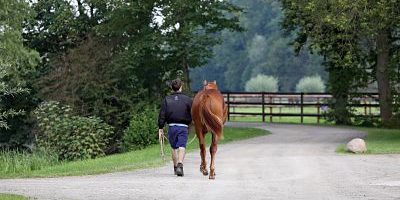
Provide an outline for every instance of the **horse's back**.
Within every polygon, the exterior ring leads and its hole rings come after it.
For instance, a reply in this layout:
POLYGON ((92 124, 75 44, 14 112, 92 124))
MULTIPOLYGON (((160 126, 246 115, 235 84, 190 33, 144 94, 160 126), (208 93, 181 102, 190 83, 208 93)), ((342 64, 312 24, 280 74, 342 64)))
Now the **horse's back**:
POLYGON ((224 108, 224 98, 221 93, 217 90, 203 90, 198 92, 193 101, 192 108, 192 115, 198 115, 199 111, 205 107, 206 106, 210 106, 211 104, 211 109, 216 112, 215 114, 219 113, 219 112, 223 112, 224 108), (206 101, 210 104, 206 104, 202 105, 202 102, 204 102, 206 101))
POLYGON ((224 99, 221 93, 217 90, 203 90, 198 93, 195 97, 193 101, 192 108, 192 117, 196 127, 205 131, 211 131, 218 134, 218 135, 222 134, 222 127, 225 120, 225 106, 224 99))

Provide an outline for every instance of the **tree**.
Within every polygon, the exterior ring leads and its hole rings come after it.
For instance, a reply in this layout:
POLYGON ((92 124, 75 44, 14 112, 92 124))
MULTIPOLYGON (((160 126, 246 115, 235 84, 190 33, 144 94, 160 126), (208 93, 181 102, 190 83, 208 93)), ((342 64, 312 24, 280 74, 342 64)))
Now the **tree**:
POLYGON ((92 28, 81 42, 65 51, 54 54, 50 59, 48 63, 52 68, 40 77, 37 84, 40 89, 40 98, 48 100, 55 100, 71 106, 82 116, 98 116, 108 124, 113 126, 115 131, 110 151, 115 152, 123 130, 128 126, 131 113, 144 102, 150 103, 158 99, 162 83, 160 80, 163 75, 159 56, 155 53, 159 53, 155 38, 156 28, 150 26, 153 17, 152 13, 154 2, 146 1, 129 4, 119 1, 114 1, 109 11, 104 13, 106 20, 92 28))
POLYGON ((373 79, 377 80, 380 99, 381 120, 383 124, 388 123, 392 115, 392 97, 390 81, 390 74, 392 61, 395 56, 391 50, 397 47, 398 38, 396 38, 400 16, 400 1, 370 1, 362 0, 352 1, 348 0, 344 1, 316 1, 282 0, 285 15, 285 19, 283 24, 286 29, 292 31, 296 30, 297 37, 294 46, 298 49, 304 46, 308 43, 311 49, 323 55, 327 61, 328 67, 328 71, 337 71, 334 74, 341 70, 353 73, 348 76, 350 80, 350 85, 354 84, 359 85, 366 85, 365 74, 370 73, 366 69, 369 65, 375 73, 373 79))
MULTIPOLYGON (((300 52, 298 56, 293 52, 289 43, 294 37, 294 35, 284 35, 279 22, 282 20, 282 14, 280 0, 248 0, 250 1, 228 0, 233 4, 243 8, 244 12, 240 17, 240 25, 247 31, 239 32, 234 32, 224 31, 221 33, 222 43, 213 48, 214 56, 210 59, 208 63, 197 69, 191 71, 191 77, 194 79, 202 79, 217 80, 223 90, 234 91, 243 91, 245 88, 245 84, 251 77, 255 77, 259 74, 270 74, 280 79, 280 91, 285 92, 293 92, 298 81, 303 77, 318 74, 325 80, 327 76, 322 65, 322 57, 315 54, 314 55, 305 50, 300 52)), ((198 89, 202 84, 192 84, 198 89)))
POLYGON ((164 49, 167 62, 172 64, 171 71, 182 70, 184 75, 184 80, 190 92, 189 68, 194 68, 203 65, 212 55, 212 47, 217 44, 219 40, 216 34, 226 29, 230 31, 238 31, 242 30, 239 24, 239 14, 242 12, 240 8, 226 1, 206 0, 202 1, 194 0, 178 0, 174 1, 166 0, 161 0, 157 5, 161 16, 163 17, 163 23, 159 26, 163 33, 165 44, 164 49))
POLYGON ((258 76, 251 78, 247 83, 246 81, 245 90, 248 92, 277 92, 278 90, 278 79, 272 76, 262 75, 256 75, 258 76))
MULTIPOLYGON (((9 125, 12 117, 24 115, 25 111, 21 109, 21 105, 16 104, 16 98, 29 92, 27 78, 35 69, 38 59, 38 53, 27 48, 23 44, 23 40, 21 35, 22 31, 22 21, 29 17, 30 12, 27 3, 21 0, 4 0, 0 5, 0 86, 0 125, 1 133, 0 142, 9 142, 17 136, 10 134, 14 129, 18 128, 9 125)), ((25 141, 14 141, 17 143, 22 143, 25 141)), ((25 138, 28 136, 25 132, 25 138)))
POLYGON ((311 93, 321 93, 325 91, 325 86, 320 76, 308 76, 310 77, 305 77, 300 80, 296 86, 296 92, 311 93))

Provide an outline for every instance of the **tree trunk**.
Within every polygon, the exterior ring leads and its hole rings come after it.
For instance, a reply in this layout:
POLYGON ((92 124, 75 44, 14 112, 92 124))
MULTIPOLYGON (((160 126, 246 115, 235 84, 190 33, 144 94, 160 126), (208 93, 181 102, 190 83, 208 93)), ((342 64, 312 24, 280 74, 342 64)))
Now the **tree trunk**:
POLYGON ((335 66, 333 65, 328 68, 329 76, 329 90, 332 94, 333 99, 330 102, 332 110, 329 115, 330 120, 334 120, 337 125, 351 125, 351 118, 352 114, 349 109, 348 102, 349 104, 349 96, 351 88, 352 82, 353 81, 350 77, 353 73, 351 69, 347 68, 343 68, 340 66, 335 66))
POLYGON ((82 0, 77 0, 78 8, 79 17, 83 17, 84 13, 84 10, 83 5, 81 1, 82 0))
POLYGON ((184 89, 184 90, 187 94, 191 94, 192 93, 190 84, 189 69, 189 65, 186 59, 187 58, 183 58, 183 62, 182 63, 184 80, 183 80, 185 84, 184 89))
POLYGON ((390 120, 392 116, 392 97, 390 84, 389 67, 389 57, 390 45, 391 47, 389 36, 390 32, 387 30, 383 30, 378 33, 377 40, 377 58, 376 73, 376 77, 378 85, 379 98, 380 104, 380 114, 383 125, 387 124, 390 120))

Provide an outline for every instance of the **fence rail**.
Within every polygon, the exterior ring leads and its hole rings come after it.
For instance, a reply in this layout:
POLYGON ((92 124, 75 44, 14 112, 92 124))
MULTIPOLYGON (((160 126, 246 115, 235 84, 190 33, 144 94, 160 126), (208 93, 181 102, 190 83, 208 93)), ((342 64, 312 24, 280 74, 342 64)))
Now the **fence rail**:
MULTIPOLYGON (((269 116, 269 121, 273 122, 275 117, 300 117, 300 122, 304 123, 304 117, 313 117, 317 118, 317 123, 320 123, 320 119, 325 115, 329 108, 329 101, 333 96, 329 93, 266 93, 244 92, 223 92, 224 97, 228 107, 228 122, 234 117, 255 116, 261 116, 264 123, 269 116), (294 107, 301 110, 297 113, 284 111, 294 107), (316 109, 315 112, 309 110, 312 108, 316 109)), ((349 99, 351 103, 347 104, 356 110, 356 116, 366 116, 379 117, 379 109, 378 93, 358 93, 356 94, 352 94, 353 98, 349 99)))

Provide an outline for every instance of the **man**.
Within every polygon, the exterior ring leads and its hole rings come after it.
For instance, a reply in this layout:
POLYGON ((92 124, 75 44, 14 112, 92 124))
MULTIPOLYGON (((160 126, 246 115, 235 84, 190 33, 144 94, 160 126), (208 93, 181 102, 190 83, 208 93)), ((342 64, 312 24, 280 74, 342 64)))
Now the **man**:
POLYGON ((168 139, 172 149, 172 157, 174 168, 175 175, 180 176, 184 176, 183 167, 183 162, 185 155, 185 151, 186 145, 188 138, 188 125, 192 122, 191 113, 192 99, 182 93, 182 82, 179 78, 172 81, 171 86, 173 93, 165 98, 162 102, 158 120, 159 132, 159 138, 163 138, 164 133, 163 129, 166 122, 169 126, 168 135, 168 139))

